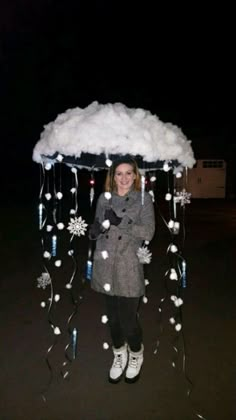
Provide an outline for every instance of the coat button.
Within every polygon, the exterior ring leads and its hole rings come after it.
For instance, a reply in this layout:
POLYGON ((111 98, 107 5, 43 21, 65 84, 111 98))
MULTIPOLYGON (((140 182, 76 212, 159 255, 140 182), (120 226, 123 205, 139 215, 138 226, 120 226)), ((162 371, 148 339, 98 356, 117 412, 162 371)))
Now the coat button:
POLYGON ((109 235, 106 235, 107 240, 109 237, 109 235))
POLYGON ((129 197, 128 196, 125 200, 125 201, 129 201, 129 197))
POLYGON ((122 236, 120 236, 119 235, 118 240, 121 240, 122 238, 122 236))
POLYGON ((122 209, 122 212, 126 212, 126 209, 122 209))

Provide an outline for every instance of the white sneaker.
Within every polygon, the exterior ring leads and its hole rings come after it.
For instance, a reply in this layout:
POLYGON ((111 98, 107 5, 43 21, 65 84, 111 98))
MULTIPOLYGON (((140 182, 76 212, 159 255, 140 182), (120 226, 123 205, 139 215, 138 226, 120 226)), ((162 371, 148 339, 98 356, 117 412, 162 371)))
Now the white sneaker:
POLYGON ((126 343, 124 346, 118 349, 113 348, 114 358, 112 366, 109 373, 109 382, 114 383, 118 383, 122 377, 122 376, 127 365, 128 358, 127 345, 126 343))
POLYGON ((141 350, 138 352, 132 352, 129 348, 129 358, 128 367, 126 371, 125 380, 128 383, 133 383, 137 381, 139 379, 140 373, 144 358, 143 356, 144 348, 143 343, 141 346, 141 350))

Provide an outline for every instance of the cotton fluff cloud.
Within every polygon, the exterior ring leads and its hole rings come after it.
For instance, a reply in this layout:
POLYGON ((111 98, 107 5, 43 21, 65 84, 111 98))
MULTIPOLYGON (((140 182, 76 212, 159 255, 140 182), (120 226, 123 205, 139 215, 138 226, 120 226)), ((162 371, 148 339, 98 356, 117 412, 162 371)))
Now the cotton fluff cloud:
POLYGON ((79 108, 69 109, 64 113, 58 115, 55 121, 45 125, 40 138, 35 147, 33 153, 33 160, 39 163, 43 160, 42 155, 51 156, 57 152, 63 155, 76 157, 80 157, 82 152, 97 154, 105 153, 105 155, 114 154, 122 154, 141 155, 146 162, 154 162, 160 160, 178 160, 182 166, 193 167, 195 161, 190 141, 185 136, 180 128, 170 123, 163 123, 158 117, 143 109, 139 109, 128 108, 124 105, 120 103, 110 104, 101 104, 94 102, 84 109, 79 108))

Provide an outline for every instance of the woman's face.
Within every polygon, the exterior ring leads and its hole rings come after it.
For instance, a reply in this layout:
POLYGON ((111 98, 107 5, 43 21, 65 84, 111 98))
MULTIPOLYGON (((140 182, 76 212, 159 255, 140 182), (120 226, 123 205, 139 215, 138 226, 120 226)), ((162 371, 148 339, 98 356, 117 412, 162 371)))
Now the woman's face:
POLYGON ((119 195, 125 195, 131 188, 133 184, 136 177, 132 165, 124 163, 119 165, 118 165, 115 171, 114 179, 117 187, 117 191, 119 195))

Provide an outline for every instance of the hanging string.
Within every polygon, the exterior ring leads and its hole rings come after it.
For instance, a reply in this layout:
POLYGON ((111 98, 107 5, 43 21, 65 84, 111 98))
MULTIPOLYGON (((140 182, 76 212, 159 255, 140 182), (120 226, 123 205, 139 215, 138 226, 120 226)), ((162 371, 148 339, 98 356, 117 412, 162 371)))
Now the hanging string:
MULTIPOLYGON (((76 358, 78 342, 78 332, 77 328, 71 328, 72 321, 78 312, 78 307, 82 297, 75 298, 73 290, 73 282, 77 273, 78 269, 77 261, 75 257, 75 251, 73 243, 75 235, 75 233, 73 233, 70 239, 68 254, 72 261, 73 269, 69 282, 66 283, 65 288, 69 291, 71 300, 73 306, 73 310, 69 316, 67 320, 67 329, 69 340, 64 349, 65 360, 62 365, 61 372, 63 379, 68 378, 69 374, 69 369, 68 365, 76 358)), ((69 211, 76 217, 78 213, 78 183, 77 168, 73 167, 72 166, 71 171, 73 174, 71 191, 73 200, 73 212, 69 211)))
MULTIPOLYGON (((169 256, 169 264, 171 268, 165 274, 165 295, 161 299, 158 309, 159 313, 160 333, 156 341, 156 347, 154 351, 155 355, 157 353, 160 342, 160 338, 163 333, 162 314, 162 309, 165 302, 167 302, 169 297, 173 302, 175 308, 175 312, 169 321, 174 327, 177 334, 174 339, 172 345, 174 355, 172 359, 172 367, 175 368, 179 358, 181 347, 182 349, 182 372, 188 384, 187 396, 190 397, 193 388, 193 384, 188 375, 186 368, 186 345, 183 325, 182 306, 184 302, 183 293, 187 285, 187 271, 186 261, 182 255, 185 243, 185 201, 181 201, 182 216, 181 245, 180 249, 175 243, 175 240, 179 232, 179 226, 174 225, 177 221, 177 208, 176 204, 180 201, 175 200, 175 186, 173 181, 170 177, 172 171, 168 170, 167 183, 168 192, 165 197, 168 203, 170 221, 168 224, 160 211, 159 206, 156 205, 159 214, 165 225, 169 230, 171 242, 167 249, 167 252, 169 256), (168 275, 171 280, 175 280, 176 292, 170 296, 171 292, 168 285, 168 275), (174 227, 178 227, 175 231, 174 227)), ((206 420, 205 417, 195 411, 195 416, 203 420, 206 420)))
MULTIPOLYGON (((49 372, 49 380, 45 388, 42 392, 41 395, 44 402, 47 400, 46 395, 52 383, 54 374, 53 368, 50 362, 50 356, 55 347, 58 343, 58 337, 61 333, 60 328, 54 324, 52 317, 52 312, 54 301, 56 301, 54 293, 53 279, 52 278, 47 267, 46 263, 44 262, 43 267, 44 271, 44 275, 46 273, 49 280, 48 283, 50 286, 50 296, 48 299, 49 304, 48 306, 47 317, 47 321, 54 334, 54 340, 52 344, 48 347, 45 358, 45 362, 48 368, 49 372)), ((41 243, 44 257, 44 261, 45 261, 46 257, 45 253, 48 253, 47 258, 49 261, 51 257, 50 255, 44 248, 44 241, 42 236, 41 241, 41 243)), ((41 306, 44 307, 46 303, 42 302, 41 301, 41 306)))

